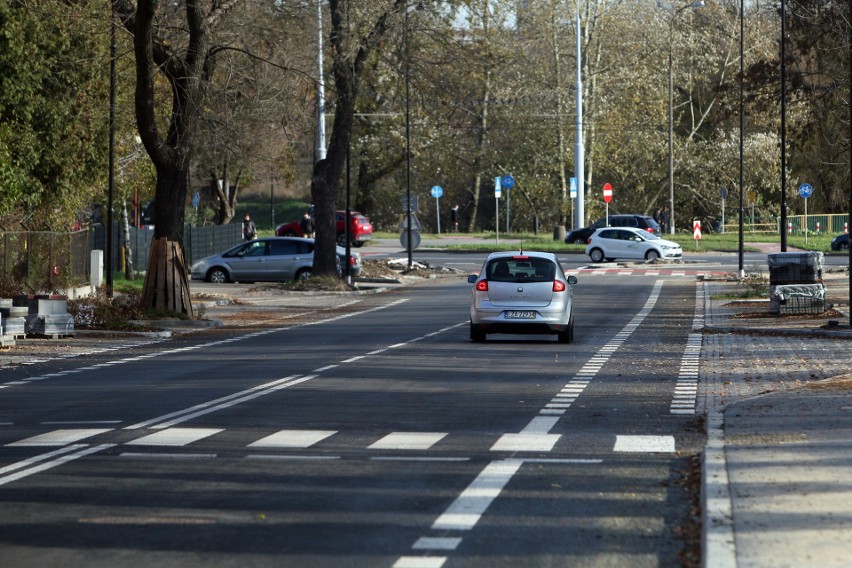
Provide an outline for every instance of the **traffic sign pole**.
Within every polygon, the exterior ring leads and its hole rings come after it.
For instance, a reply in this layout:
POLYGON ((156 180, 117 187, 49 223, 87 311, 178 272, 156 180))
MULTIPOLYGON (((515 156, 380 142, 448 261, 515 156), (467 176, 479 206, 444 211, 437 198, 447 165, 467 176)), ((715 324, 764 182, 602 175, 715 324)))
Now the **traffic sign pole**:
POLYGON ((436 185, 431 188, 431 192, 432 196, 436 199, 436 211, 437 229, 437 233, 439 236, 441 232, 440 213, 439 200, 443 193, 442 186, 436 185))
POLYGON ((806 246, 808 242, 808 229, 807 216, 808 218, 807 199, 813 194, 813 187, 807 183, 803 183, 799 186, 798 191, 799 195, 805 200, 804 207, 804 222, 805 242, 806 246))
POLYGON ((608 208, 613 196, 613 191, 612 187, 610 183, 605 183, 603 187, 603 199, 606 205, 606 225, 609 226, 609 217, 608 208))

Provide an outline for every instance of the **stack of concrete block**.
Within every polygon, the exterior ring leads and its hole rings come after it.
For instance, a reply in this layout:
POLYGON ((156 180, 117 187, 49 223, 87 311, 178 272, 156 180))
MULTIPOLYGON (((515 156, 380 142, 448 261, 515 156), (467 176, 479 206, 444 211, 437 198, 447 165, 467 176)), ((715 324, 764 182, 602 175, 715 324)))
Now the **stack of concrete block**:
POLYGON ((28 333, 53 337, 73 335, 74 331, 73 317, 68 313, 67 298, 37 298, 37 312, 28 316, 28 333))
POLYGON ((26 318, 28 314, 28 308, 25 306, 15 306, 12 299, 0 299, 0 319, 2 319, 2 334, 4 337, 4 341, 12 340, 25 337, 26 331, 26 318))
POLYGON ((13 299, 16 306, 25 308, 27 312, 25 318, 25 333, 30 334, 55 338, 74 334, 73 318, 68 312, 67 297, 62 295, 22 295, 13 299))

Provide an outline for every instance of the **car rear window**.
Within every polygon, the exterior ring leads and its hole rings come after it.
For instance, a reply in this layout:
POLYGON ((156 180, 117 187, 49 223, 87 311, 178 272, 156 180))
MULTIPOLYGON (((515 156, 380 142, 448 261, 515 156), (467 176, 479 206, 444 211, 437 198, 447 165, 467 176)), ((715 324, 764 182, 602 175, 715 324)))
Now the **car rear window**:
POLYGON ((525 282, 550 281, 555 280, 556 268, 553 262, 544 258, 527 257, 522 259, 509 257, 501 257, 489 261, 486 270, 487 279, 498 282, 525 282))

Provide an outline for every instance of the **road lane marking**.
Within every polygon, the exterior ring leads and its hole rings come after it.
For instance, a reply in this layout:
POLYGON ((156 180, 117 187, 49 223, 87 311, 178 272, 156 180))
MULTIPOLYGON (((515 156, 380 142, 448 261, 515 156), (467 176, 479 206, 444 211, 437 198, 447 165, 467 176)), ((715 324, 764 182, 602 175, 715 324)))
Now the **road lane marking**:
POLYGON ((4 467, 0 468, 0 475, 6 474, 10 472, 28 467, 35 464, 52 458, 57 456, 76 451, 82 448, 88 447, 87 444, 74 444, 43 454, 26 459, 9 465, 4 467))
POLYGON ((499 495, 524 462, 519 459, 506 459, 492 462, 487 466, 432 525, 432 530, 470 530, 476 525, 489 506, 499 495))
POLYGON ((412 547, 412 549, 419 550, 456 550, 462 539, 457 537, 421 537, 416 541, 412 547))
POLYGON ((5 445, 9 447, 46 446, 64 446, 91 437, 111 431, 113 429, 61 429, 28 438, 5 445))
POLYGON ((149 420, 126 426, 124 430, 133 430, 147 427, 164 428, 200 415, 205 414, 267 394, 279 389, 315 378, 316 374, 299 379, 300 375, 292 375, 281 379, 260 385, 184 409, 163 415, 149 420))
POLYGON ((444 457, 438 456, 434 457, 414 456, 373 456, 369 458, 372 461, 389 461, 412 462, 447 462, 451 463, 458 462, 466 462, 472 459, 468 457, 444 457))
POLYGON ((128 442, 125 445, 166 446, 181 447, 216 434, 223 431, 222 429, 202 428, 168 428, 128 442))
POLYGON ((217 457, 217 454, 213 453, 188 453, 184 452, 180 453, 162 453, 140 452, 122 452, 118 457, 129 458, 167 459, 213 459, 217 457))
MULTIPOLYGON (((4 388, 27 385, 50 378, 58 378, 76 373, 95 370, 101 370, 118 365, 152 358, 184 353, 199 349, 214 348, 234 342, 246 340, 268 334, 296 329, 312 325, 327 323, 386 309, 410 300, 405 298, 396 300, 387 304, 360 311, 344 314, 312 322, 308 322, 279 328, 275 328, 206 343, 163 350, 152 353, 118 359, 56 373, 51 373, 3 383, 0 388, 4 388)), ((33 359, 21 364, 28 365, 46 362, 53 360, 93 355, 109 352, 132 347, 142 347, 166 341, 166 339, 151 339, 153 340, 92 350, 85 352, 64 355, 48 359, 33 359)), ((359 302, 362 300, 355 300, 341 305, 345 306, 359 302)), ((337 305, 329 309, 337 309, 341 306, 337 305)))
POLYGON ((303 455, 281 454, 251 454, 246 456, 246 459, 257 459, 280 460, 337 460, 341 459, 341 456, 325 455, 303 455))
POLYGON ((427 450, 442 439, 447 436, 447 433, 433 432, 392 432, 369 446, 368 449, 381 450, 427 450))
POLYGON ((559 439, 561 435, 550 435, 550 431, 582 392, 618 349, 641 324, 650 313, 658 301, 664 281, 657 280, 647 301, 637 314, 608 342, 597 351, 562 389, 548 402, 519 434, 505 434, 492 446, 491 451, 551 451, 559 439), (567 395, 574 398, 569 401, 567 395))
POLYGON ((688 335, 681 361, 670 407, 669 414, 676 415, 694 415, 698 392, 698 384, 701 352, 703 343, 703 336, 701 332, 704 322, 704 292, 702 282, 697 282, 696 289, 695 312, 692 324, 692 332, 688 335))
POLYGON ((397 560, 393 566, 393 568, 441 568, 448 558, 445 557, 402 557, 397 560))
POLYGON ((71 446, 62 449, 72 449, 76 451, 59 456, 52 460, 11 474, 0 477, 0 486, 50 469, 71 461, 114 447, 114 444, 104 444, 99 446, 89 447, 71 446))
POLYGON ((671 453, 675 452, 675 443, 674 436, 617 435, 615 444, 613 450, 614 452, 629 453, 671 453))
POLYGON ((338 432, 335 430, 281 430, 273 434, 260 439, 248 445, 248 447, 263 448, 297 448, 302 449, 310 447, 331 436, 338 432))

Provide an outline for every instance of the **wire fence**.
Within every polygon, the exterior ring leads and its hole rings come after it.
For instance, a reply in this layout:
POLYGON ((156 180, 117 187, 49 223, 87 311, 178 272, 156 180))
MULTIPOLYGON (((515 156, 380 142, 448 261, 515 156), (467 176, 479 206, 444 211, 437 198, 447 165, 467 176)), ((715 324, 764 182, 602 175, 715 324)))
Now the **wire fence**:
POLYGON ((90 262, 87 231, 83 230, 68 233, 52 232, 0 232, 0 280, 4 288, 15 287, 21 292, 53 292, 67 289, 88 283, 90 262))
MULTIPOLYGON (((106 250, 106 228, 102 225, 94 225, 88 229, 68 233, 56 232, 0 232, 0 290, 22 293, 55 293, 90 284, 91 276, 91 250, 106 250)), ((241 225, 237 224, 201 227, 185 226, 183 239, 186 258, 189 266, 203 257, 218 253, 238 244, 242 240, 241 225)), ((124 270, 128 256, 125 242, 129 243, 129 253, 135 272, 146 270, 154 230, 131 227, 127 240, 119 222, 113 224, 113 267, 116 272, 124 270)))

